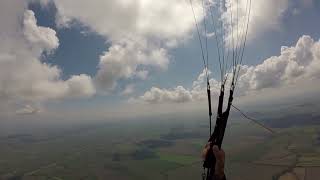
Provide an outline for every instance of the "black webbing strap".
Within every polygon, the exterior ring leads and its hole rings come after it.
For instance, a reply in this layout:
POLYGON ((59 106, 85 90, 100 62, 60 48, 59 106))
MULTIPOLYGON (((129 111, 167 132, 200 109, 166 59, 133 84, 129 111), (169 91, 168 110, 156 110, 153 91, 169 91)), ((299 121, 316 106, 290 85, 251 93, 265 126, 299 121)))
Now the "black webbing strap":
MULTIPOLYGON (((232 105, 234 88, 232 88, 231 87, 229 96, 228 103, 226 110, 223 112, 224 91, 224 87, 222 84, 219 98, 218 109, 218 113, 215 126, 214 131, 211 135, 209 141, 211 143, 204 162, 203 165, 204 168, 207 169, 206 180, 212 180, 214 179, 215 169, 215 164, 216 160, 212 150, 213 146, 216 145, 221 149, 222 144, 225 132, 230 111, 232 105)), ((211 98, 210 101, 208 102, 211 102, 211 98)))

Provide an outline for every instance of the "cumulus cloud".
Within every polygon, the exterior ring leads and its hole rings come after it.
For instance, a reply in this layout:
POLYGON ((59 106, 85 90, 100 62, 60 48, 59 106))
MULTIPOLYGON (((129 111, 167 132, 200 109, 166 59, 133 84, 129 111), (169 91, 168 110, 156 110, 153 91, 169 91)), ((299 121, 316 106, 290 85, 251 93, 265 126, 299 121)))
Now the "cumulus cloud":
POLYGON ((69 79, 65 82, 67 84, 68 88, 67 93, 67 97, 74 97, 78 98, 89 97, 93 96, 96 92, 93 81, 92 81, 91 77, 85 74, 80 74, 82 75, 74 75, 69 79))
MULTIPOLYGON (((249 30, 248 33, 248 41, 251 41, 258 36, 262 34, 271 30, 279 30, 282 25, 282 21, 286 11, 288 11, 289 7, 289 0, 252 0, 251 9, 249 30)), ((221 18, 224 22, 227 35, 227 41, 232 43, 232 33, 234 34, 234 38, 244 36, 246 31, 246 24, 248 20, 248 16, 249 10, 247 4, 248 0, 228 0, 224 2, 226 2, 225 9, 222 14, 222 18, 221 18), (233 19, 231 21, 231 14, 233 15, 233 19)), ((213 0, 215 3, 221 0, 213 0)), ((214 4, 219 4, 218 2, 214 4)), ((227 45, 230 46, 228 42, 227 45)))
MULTIPOLYGON (((90 29, 90 30, 103 36, 111 43, 111 47, 101 56, 97 74, 95 79, 95 83, 101 92, 106 93, 113 91, 117 87, 118 81, 136 78, 142 79, 146 79, 150 70, 158 69, 162 70, 167 68, 170 60, 169 49, 176 46, 189 37, 194 29, 194 21, 191 9, 188 1, 182 0, 165 0, 161 1, 143 0, 128 1, 128 0, 117 1, 105 0, 94 0, 90 1, 84 0, 78 0, 76 4, 71 0, 66 0, 62 1, 54 0, 53 1, 57 9, 57 15, 56 22, 61 27, 71 27, 74 21, 79 22, 90 29)), ((200 4, 201 0, 194 0, 195 10, 196 16, 200 22, 203 18, 203 13, 200 4)))
POLYGON ((24 14, 23 26, 24 28, 24 35, 27 41, 31 44, 32 44, 32 48, 36 51, 37 51, 37 54, 41 53, 44 51, 48 52, 48 53, 52 50, 56 49, 59 45, 59 41, 54 30, 46 27, 43 27, 37 26, 37 23, 34 12, 30 10, 27 10, 24 14))
MULTIPOLYGON (((245 96, 251 93, 266 89, 283 87, 289 85, 298 85, 307 81, 312 81, 319 84, 320 76, 320 41, 316 41, 309 36, 301 36, 295 46, 290 47, 282 46, 280 55, 271 57, 265 60, 261 64, 254 66, 243 65, 241 68, 237 90, 237 95, 245 96)), ((187 89, 181 86, 171 89, 164 89, 153 87, 138 99, 145 102, 150 103, 186 102, 202 100, 206 99, 206 83, 205 74, 203 71, 195 82, 194 80, 192 89, 187 89)), ((212 87, 214 95, 218 95, 219 82, 211 78, 210 83, 212 87)))
MULTIPOLYGON (((193 17, 190 13, 190 4, 184 0, 159 1, 143 0, 130 1, 126 0, 119 1, 103 0, 95 0, 91 1, 81 0, 78 1, 76 6, 72 0, 59 1, 53 0, 58 10, 57 23, 63 26, 67 26, 75 20, 79 21, 86 25, 96 32, 114 40, 123 40, 123 36, 131 38, 138 36, 148 36, 157 37, 161 39, 165 38, 168 39, 180 37, 184 37, 186 33, 193 29, 194 23, 193 17)), ((197 17, 201 20, 202 12, 199 6, 196 9, 197 17)), ((195 5, 199 5, 200 1, 195 0, 195 5)))
MULTIPOLYGON (((33 104, 38 104, 50 100, 54 100, 75 97, 89 97, 95 93, 95 89, 92 81, 90 77, 86 75, 76 75, 65 81, 61 79, 62 72, 60 68, 41 61, 41 57, 43 53, 50 53, 59 47, 59 41, 54 30, 46 27, 38 26, 34 12, 27 9, 28 6, 27 1, 19 1, 5 0, 0 2, 0 38, 2 42, 0 46, 0 104, 4 103, 6 105, 0 105, 0 107, 5 107, 6 111, 11 106, 16 109, 16 104, 22 104, 23 108, 16 113, 21 114, 25 114, 28 112, 39 112, 33 109, 33 104)), ((14 112, 15 110, 10 109, 14 112)))
MULTIPOLYGON (((207 99, 206 90, 206 74, 204 70, 193 83, 192 88, 190 89, 185 88, 182 86, 178 86, 174 88, 170 89, 163 89, 155 87, 153 87, 148 91, 144 93, 145 94, 141 96, 136 100, 153 104, 160 103, 183 103, 193 101, 197 101, 207 99)), ((211 93, 214 94, 218 93, 219 85, 219 83, 214 79, 210 79, 210 83, 213 88, 211 93)), ((210 71, 209 74, 211 74, 210 71)))
POLYGON ((141 69, 140 71, 138 68, 139 65, 158 67, 162 69, 166 68, 168 64, 168 55, 166 50, 162 48, 148 50, 146 47, 143 51, 138 48, 133 44, 127 42, 127 44, 116 44, 109 48, 109 50, 105 54, 100 57, 100 62, 98 68, 99 68, 96 77, 96 83, 99 88, 104 91, 112 91, 117 85, 117 81, 121 79, 127 79, 134 78, 145 79, 148 73, 148 71, 141 69))
POLYGON ((259 90, 267 88, 272 88, 299 82, 304 81, 313 80, 318 81, 320 72, 320 64, 319 51, 320 43, 319 41, 315 41, 309 36, 302 36, 298 41, 295 46, 291 47, 285 47, 285 46, 281 48, 281 54, 278 56, 274 56, 265 60, 262 64, 255 66, 244 66, 241 68, 241 72, 239 80, 239 88, 244 92, 255 90, 259 90))
POLYGON ((192 96, 190 92, 183 87, 181 86, 179 86, 173 89, 174 90, 161 89, 154 87, 152 87, 150 91, 146 92, 141 98, 142 100, 147 102, 150 103, 169 102, 179 103, 191 101, 192 100, 192 96))

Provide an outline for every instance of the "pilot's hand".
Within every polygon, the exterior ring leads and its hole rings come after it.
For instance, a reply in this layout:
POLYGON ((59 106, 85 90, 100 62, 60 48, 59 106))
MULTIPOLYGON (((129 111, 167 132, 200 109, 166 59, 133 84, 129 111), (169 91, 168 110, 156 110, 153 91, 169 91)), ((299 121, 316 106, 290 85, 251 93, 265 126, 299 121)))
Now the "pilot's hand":
MULTIPOLYGON (((215 179, 220 180, 224 180, 225 178, 224 168, 225 162, 225 153, 221 148, 221 150, 217 147, 219 146, 213 146, 212 150, 214 154, 216 159, 215 168, 215 179)), ((205 160, 205 158, 210 148, 210 144, 207 144, 204 149, 202 155, 202 156, 205 160)))

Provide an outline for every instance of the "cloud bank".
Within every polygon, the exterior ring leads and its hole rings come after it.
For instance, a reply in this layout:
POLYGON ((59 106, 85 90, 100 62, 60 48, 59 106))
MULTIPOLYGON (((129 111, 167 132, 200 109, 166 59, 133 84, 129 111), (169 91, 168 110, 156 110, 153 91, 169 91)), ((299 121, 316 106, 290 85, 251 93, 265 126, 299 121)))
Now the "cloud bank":
MULTIPOLYGON (((303 35, 305 36, 300 37, 295 46, 290 47, 282 46, 280 55, 271 57, 265 60, 261 64, 254 66, 243 65, 241 68, 237 90, 237 95, 246 96, 257 91, 259 91, 270 88, 279 88, 288 85, 298 85, 308 81, 312 81, 315 83, 319 83, 320 77, 320 41, 316 41, 309 36, 303 35)), ((197 80, 193 83, 192 89, 188 89, 181 86, 170 89, 164 89, 153 87, 138 98, 138 100, 149 103, 179 103, 202 100, 206 99, 205 75, 203 71, 197 80)), ((218 94, 219 84, 215 79, 211 79, 210 84, 214 87, 212 92, 218 94)))
MULTIPOLYGON (((112 0, 79 0, 75 3, 71 0, 31 0, 27 1, 11 0, 2 0, 0 4, 0 38, 2 42, 0 46, 0 110, 13 106, 16 113, 21 114, 37 112, 42 102, 61 100, 71 98, 88 98, 98 93, 112 93, 118 86, 120 80, 146 80, 152 70, 166 70, 171 62, 170 49, 177 47, 186 40, 190 39, 195 29, 193 15, 188 1, 182 0, 165 0, 161 1, 143 0, 137 0, 133 1, 127 0, 116 1, 112 0), (85 74, 74 75, 65 80, 61 78, 63 71, 58 67, 43 61, 44 55, 53 53, 59 46, 59 40, 55 30, 38 25, 34 12, 28 9, 28 2, 39 2, 44 6, 53 3, 57 8, 56 23, 60 28, 68 28, 73 26, 74 22, 81 23, 93 32, 103 36, 112 46, 102 52, 95 77, 91 77, 85 74)), ((314 41, 311 37, 303 36, 294 47, 283 47, 280 56, 268 58, 259 66, 243 66, 241 73, 239 85, 239 93, 244 94, 253 91, 281 86, 284 84, 297 83, 305 78, 312 78, 317 79, 319 75, 319 42, 314 41)), ((254 0, 249 36, 254 37, 259 35, 266 31, 279 28, 284 13, 288 7, 288 0, 272 0, 268 1, 254 0)), ((207 97, 203 92, 205 84, 203 72, 190 89, 182 86, 166 89, 154 87, 137 99, 150 103, 160 103, 165 102, 178 103, 201 100, 207 97)), ((197 21, 201 22, 204 18, 201 6, 201 0, 193 0, 197 21)), ((244 0, 239 0, 240 22, 243 24, 244 0)), ((131 84, 123 88, 123 95, 131 94, 135 86, 131 84)), ((210 81, 213 86, 218 86, 218 81, 211 79, 210 81)), ((226 13, 237 12, 233 9, 228 9, 226 13)))

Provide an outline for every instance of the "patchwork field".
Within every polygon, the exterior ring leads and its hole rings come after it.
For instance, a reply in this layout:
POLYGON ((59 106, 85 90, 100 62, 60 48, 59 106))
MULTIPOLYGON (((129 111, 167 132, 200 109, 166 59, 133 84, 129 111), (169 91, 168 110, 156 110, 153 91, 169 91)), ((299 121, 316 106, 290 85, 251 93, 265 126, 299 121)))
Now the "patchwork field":
MULTIPOLYGON (((201 179, 202 163, 200 156, 202 148, 206 141, 208 134, 207 127, 193 121, 163 121, 161 122, 141 122, 137 123, 129 122, 98 124, 87 128, 81 127, 71 127, 64 130, 53 130, 45 132, 30 134, 16 134, 0 137, 0 180, 7 180, 128 180, 172 180, 181 179, 188 180, 201 179)), ((319 126, 309 126, 274 129, 278 132, 273 135, 251 124, 239 123, 231 123, 228 127, 224 145, 227 157, 226 172, 228 179, 237 180, 316 180, 320 175, 320 159, 319 126)))

